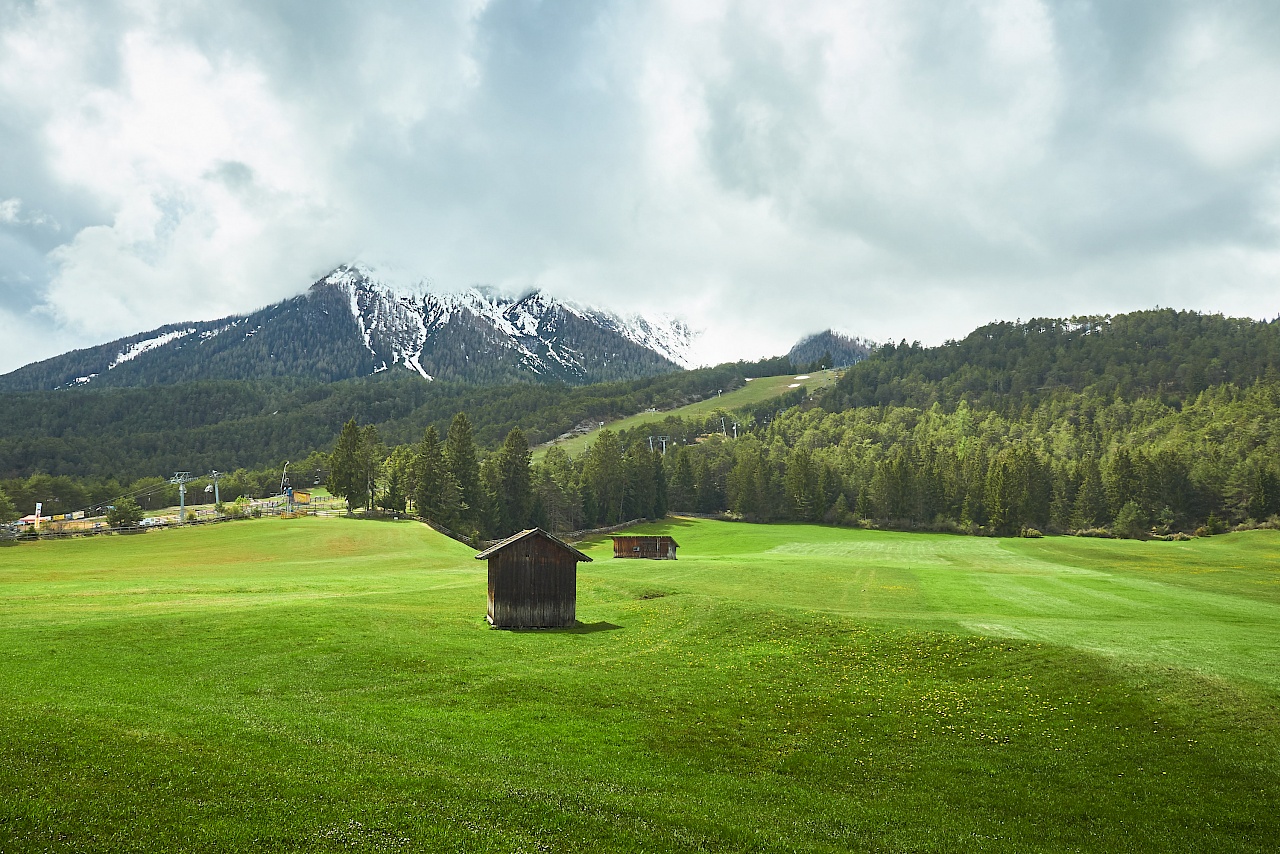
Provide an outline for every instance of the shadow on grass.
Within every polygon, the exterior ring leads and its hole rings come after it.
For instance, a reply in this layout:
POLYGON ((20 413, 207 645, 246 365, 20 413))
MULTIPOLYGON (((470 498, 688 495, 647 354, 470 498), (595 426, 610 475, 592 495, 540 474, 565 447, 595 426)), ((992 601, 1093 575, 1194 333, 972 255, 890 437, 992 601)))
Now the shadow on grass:
POLYGON ((524 628, 490 627, 499 630, 520 633, 573 634, 578 635, 617 630, 624 627, 605 621, 591 623, 577 622, 573 627, 547 628, 524 628))

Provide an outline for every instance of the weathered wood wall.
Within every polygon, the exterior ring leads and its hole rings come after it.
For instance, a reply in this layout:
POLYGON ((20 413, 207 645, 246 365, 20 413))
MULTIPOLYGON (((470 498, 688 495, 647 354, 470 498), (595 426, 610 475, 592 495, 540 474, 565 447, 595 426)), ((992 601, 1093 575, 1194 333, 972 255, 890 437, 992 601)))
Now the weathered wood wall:
POLYGON ((573 555, 541 537, 531 537, 516 542, 488 558, 488 618, 493 626, 508 628, 545 628, 574 626, 576 618, 576 561, 573 555))
POLYGON ((615 558, 667 559, 675 560, 677 545, 672 537, 668 536, 617 536, 613 538, 615 558))

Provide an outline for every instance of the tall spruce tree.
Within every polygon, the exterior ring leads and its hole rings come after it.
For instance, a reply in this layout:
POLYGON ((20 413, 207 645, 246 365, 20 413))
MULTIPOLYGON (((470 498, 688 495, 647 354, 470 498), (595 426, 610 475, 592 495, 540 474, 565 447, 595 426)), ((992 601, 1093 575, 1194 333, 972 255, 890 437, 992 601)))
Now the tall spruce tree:
POLYGON ((375 425, 369 424, 361 430, 358 459, 365 486, 363 503, 366 508, 373 508, 379 487, 382 481, 383 465, 387 455, 386 449, 381 440, 375 425))
POLYGON ((588 519, 588 524, 612 525, 622 521, 625 493, 625 472, 622 445, 616 433, 608 429, 603 429, 598 433, 595 441, 583 456, 583 472, 582 476, 584 492, 591 496, 594 518, 588 519))
POLYGON ((583 496, 578 484, 578 477, 573 462, 565 450, 558 446, 551 446, 541 464, 536 467, 533 480, 533 487, 541 514, 541 523, 550 530, 558 532, 574 531, 583 527, 583 496))
POLYGON ((455 521, 465 527, 478 527, 483 524, 485 513, 484 493, 471 424, 465 412, 459 412, 453 419, 447 433, 443 453, 447 472, 458 486, 459 503, 455 521))
POLYGON ((459 501, 458 487, 446 465, 436 426, 430 425, 414 450, 414 488, 413 492, 414 512, 419 516, 448 526, 453 523, 459 501))
POLYGON ((793 449, 787 460, 783 481, 789 512, 792 518, 802 521, 816 521, 824 507, 820 507, 820 500, 818 494, 818 476, 810 453, 804 448, 798 447, 793 449))
POLYGON ((530 448, 524 433, 518 428, 513 428, 508 434, 497 456, 497 488, 495 497, 498 536, 506 536, 522 529, 528 524, 533 504, 530 448))
POLYGON ((378 496, 378 506, 385 510, 400 513, 404 512, 416 480, 415 454, 411 446, 398 446, 389 455, 384 466, 385 474, 385 486, 378 496))
POLYGON ((671 469, 669 493, 669 506, 677 511, 686 511, 696 509, 696 485, 690 453, 682 446, 676 446, 668 455, 671 469))
POLYGON ((656 501, 656 486, 653 474, 652 455, 645 443, 635 442, 624 456, 624 509, 622 515, 623 519, 646 518, 653 518, 656 501))
POLYGON ((500 510, 501 476, 499 464, 499 457, 497 453, 488 455, 480 464, 480 477, 482 501, 473 528, 487 537, 501 536, 502 523, 499 516, 500 510))
POLYGON ((327 482, 329 492, 344 499, 347 503, 348 513, 367 493, 367 483, 361 429, 353 417, 344 424, 330 456, 329 466, 330 472, 327 482))
POLYGON ((1080 486, 1076 495, 1074 520, 1078 528, 1093 528, 1106 523, 1108 516, 1108 501, 1101 471, 1096 458, 1091 453, 1080 462, 1080 486))
POLYGON ((1246 508, 1247 515, 1256 521, 1265 521, 1270 517, 1280 513, 1280 476, 1270 467, 1259 465, 1254 470, 1248 484, 1249 493, 1246 508))

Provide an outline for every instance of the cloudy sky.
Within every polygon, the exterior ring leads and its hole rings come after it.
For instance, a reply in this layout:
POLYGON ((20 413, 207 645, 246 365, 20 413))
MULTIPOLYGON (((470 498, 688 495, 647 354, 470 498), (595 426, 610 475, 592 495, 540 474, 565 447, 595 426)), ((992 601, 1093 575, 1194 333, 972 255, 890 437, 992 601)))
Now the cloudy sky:
POLYGON ((799 335, 829 326, 875 339, 946 340, 990 319, 1114 312, 1163 305, 1270 318, 1280 313, 1280 8, 1273 2, 1039 2, 1035 0, 772 2, 458 0, 430 2, 0 0, 0 370, 169 322, 240 313, 295 294, 335 265, 357 258, 417 272, 442 290, 480 283, 516 291, 535 285, 560 296, 622 310, 674 311, 704 330, 704 359, 782 353, 799 335))

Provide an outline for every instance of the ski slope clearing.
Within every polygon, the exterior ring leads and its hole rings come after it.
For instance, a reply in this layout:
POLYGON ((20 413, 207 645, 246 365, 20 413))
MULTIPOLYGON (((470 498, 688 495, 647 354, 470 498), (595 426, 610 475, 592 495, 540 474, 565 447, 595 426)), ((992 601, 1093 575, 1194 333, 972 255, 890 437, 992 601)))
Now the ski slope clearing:
MULTIPOLYGON (((840 376, 837 371, 820 371, 799 382, 795 375, 753 378, 742 387, 697 402, 673 409, 644 412, 606 423, 605 427, 616 432, 627 430, 649 424, 657 425, 669 417, 705 416, 718 410, 727 412, 771 400, 803 386, 811 392, 832 386, 840 376)), ((540 460, 552 445, 560 446, 575 457, 589 447, 600 426, 584 433, 536 447, 533 452, 535 461, 540 460)))

